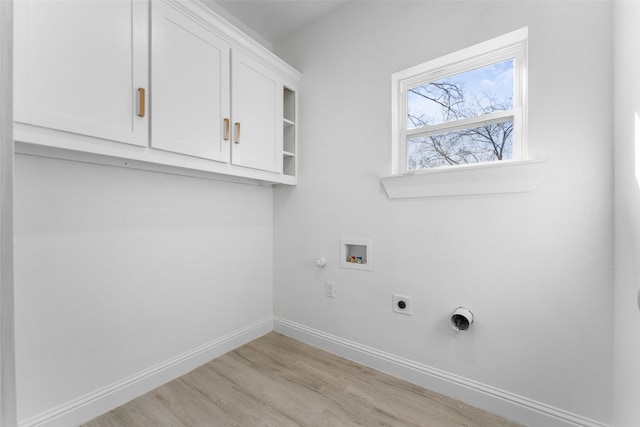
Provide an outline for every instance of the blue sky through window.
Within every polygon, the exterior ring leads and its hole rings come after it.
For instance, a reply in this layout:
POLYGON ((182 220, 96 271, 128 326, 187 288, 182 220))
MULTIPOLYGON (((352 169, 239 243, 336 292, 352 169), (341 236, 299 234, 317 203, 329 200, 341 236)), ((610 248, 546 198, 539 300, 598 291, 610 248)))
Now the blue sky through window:
POLYGON ((495 63, 411 88, 407 91, 407 128, 412 129, 424 126, 444 123, 455 120, 472 117, 498 110, 507 110, 513 108, 514 76, 514 59, 507 60, 495 63))

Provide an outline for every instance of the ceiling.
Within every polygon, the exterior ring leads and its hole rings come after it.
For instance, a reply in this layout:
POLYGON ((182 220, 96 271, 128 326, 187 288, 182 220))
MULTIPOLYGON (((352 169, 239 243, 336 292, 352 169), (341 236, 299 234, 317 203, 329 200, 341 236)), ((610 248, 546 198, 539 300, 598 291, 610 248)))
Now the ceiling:
POLYGON ((312 22, 325 16, 349 0, 216 0, 215 3, 235 18, 241 22, 272 45, 301 28, 307 26, 312 22))

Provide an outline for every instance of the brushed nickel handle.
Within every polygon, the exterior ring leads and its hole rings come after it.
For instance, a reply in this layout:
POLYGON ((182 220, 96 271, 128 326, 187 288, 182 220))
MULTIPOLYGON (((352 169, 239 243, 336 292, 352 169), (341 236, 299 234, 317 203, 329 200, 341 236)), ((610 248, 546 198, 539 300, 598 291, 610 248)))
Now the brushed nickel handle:
POLYGON ((224 121, 224 140, 227 141, 230 139, 230 120, 229 118, 225 118, 224 121))
POLYGON ((240 136, 241 130, 240 123, 238 122, 235 123, 236 130, 235 134, 236 134, 235 142, 236 144, 240 144, 240 136))
POLYGON ((144 117, 145 115, 145 98, 146 100, 145 93, 145 89, 143 88, 138 88, 139 105, 138 114, 136 114, 140 117, 144 117))

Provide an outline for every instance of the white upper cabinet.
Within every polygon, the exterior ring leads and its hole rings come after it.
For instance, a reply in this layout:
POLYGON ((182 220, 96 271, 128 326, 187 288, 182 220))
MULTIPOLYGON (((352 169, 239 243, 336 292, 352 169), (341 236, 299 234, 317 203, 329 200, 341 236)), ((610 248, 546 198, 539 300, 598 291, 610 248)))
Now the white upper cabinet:
POLYGON ((230 46, 204 26, 172 7, 162 2, 153 2, 151 6, 152 26, 151 44, 152 95, 151 99, 152 133, 151 147, 159 149, 228 163, 230 156, 230 85, 229 68, 230 46))
POLYGON ((146 89, 148 85, 148 8, 144 2, 132 0, 52 1, 36 1, 20 0, 15 2, 15 120, 23 123, 126 143, 145 146, 148 140, 148 118, 138 116, 140 106, 139 88, 146 89))
POLYGON ((234 123, 234 142, 232 152, 232 164, 275 172, 282 172, 283 129, 282 125, 283 97, 283 84, 274 72, 261 63, 240 51, 236 50, 232 54, 232 98, 233 104, 232 115, 234 123))
POLYGON ((270 183, 296 184, 297 128, 295 124, 296 87, 300 74, 206 7, 202 1, 189 0, 16 0, 14 11, 15 36, 14 40, 15 116, 14 132, 17 152, 120 166, 207 177, 211 173, 270 183))

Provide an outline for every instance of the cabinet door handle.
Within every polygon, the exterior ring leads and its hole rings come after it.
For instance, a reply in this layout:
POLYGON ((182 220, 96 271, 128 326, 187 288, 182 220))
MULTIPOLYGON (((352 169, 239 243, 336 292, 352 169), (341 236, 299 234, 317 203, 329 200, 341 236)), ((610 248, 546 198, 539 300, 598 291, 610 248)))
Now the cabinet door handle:
POLYGON ((227 141, 230 139, 230 120, 229 118, 225 118, 224 121, 224 140, 227 141))
POLYGON ((235 123, 236 131, 236 135, 235 142, 236 144, 240 144, 240 129, 241 131, 240 123, 238 122, 235 123))
POLYGON ((143 88, 138 88, 138 95, 139 99, 138 110, 138 114, 136 114, 140 117, 144 117, 145 115, 145 89, 143 88))

